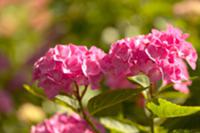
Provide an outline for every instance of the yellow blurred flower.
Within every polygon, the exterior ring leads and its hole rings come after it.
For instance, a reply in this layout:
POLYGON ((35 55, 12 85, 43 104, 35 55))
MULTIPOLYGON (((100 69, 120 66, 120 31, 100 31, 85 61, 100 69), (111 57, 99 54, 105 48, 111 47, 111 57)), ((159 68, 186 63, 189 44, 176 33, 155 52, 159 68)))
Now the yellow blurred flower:
POLYGON ((186 1, 179 2, 174 5, 173 10, 176 15, 185 16, 185 15, 190 16, 194 16, 192 17, 197 16, 199 16, 200 14, 200 1, 198 0, 184 0, 186 1))
POLYGON ((7 13, 7 14, 5 13, 1 15, 0 18, 0 34, 4 36, 10 36, 14 34, 17 29, 18 25, 19 25, 18 22, 15 17, 11 14, 7 13))
POLYGON ((116 28, 112 27, 108 27, 106 28, 102 31, 102 33, 101 37, 103 42, 107 44, 110 44, 114 42, 118 39, 119 39, 119 35, 120 37, 119 32, 116 28))
POLYGON ((30 103, 26 103, 24 104, 19 108, 17 112, 17 116, 19 119, 20 120, 26 122, 39 122, 43 120, 46 116, 44 111, 43 111, 41 107, 36 106, 30 103))

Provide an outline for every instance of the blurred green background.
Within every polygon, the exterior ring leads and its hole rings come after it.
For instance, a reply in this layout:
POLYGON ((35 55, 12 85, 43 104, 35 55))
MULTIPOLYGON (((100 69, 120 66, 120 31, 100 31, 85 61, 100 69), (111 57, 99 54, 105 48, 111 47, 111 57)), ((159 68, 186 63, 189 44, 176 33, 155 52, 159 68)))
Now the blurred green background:
MULTIPOLYGON (((53 109, 63 109, 48 101, 42 101, 38 98, 33 96, 25 91, 22 86, 25 83, 29 84, 32 82, 31 75, 34 62, 47 51, 49 47, 52 47, 56 44, 66 44, 70 43, 87 45, 88 46, 95 45, 107 51, 111 43, 124 37, 129 37, 140 34, 145 34, 151 31, 152 28, 164 29, 168 23, 177 27, 190 34, 189 40, 200 53, 200 0, 112 0, 0 0, 0 133, 28 133, 31 125, 40 121, 57 110, 53 109)), ((163 126, 173 129, 176 128, 191 128, 200 129, 200 113, 192 116, 168 120, 170 124, 163 124, 163 126)), ((200 82, 194 81, 192 86, 190 87, 191 93, 185 103, 187 105, 200 105, 199 88, 200 82)), ((127 114, 131 112, 133 116, 139 112, 130 107, 130 103, 125 103, 127 114)), ((200 63, 198 60, 197 71, 191 71, 191 76, 197 76, 200 74, 199 67, 200 63)))

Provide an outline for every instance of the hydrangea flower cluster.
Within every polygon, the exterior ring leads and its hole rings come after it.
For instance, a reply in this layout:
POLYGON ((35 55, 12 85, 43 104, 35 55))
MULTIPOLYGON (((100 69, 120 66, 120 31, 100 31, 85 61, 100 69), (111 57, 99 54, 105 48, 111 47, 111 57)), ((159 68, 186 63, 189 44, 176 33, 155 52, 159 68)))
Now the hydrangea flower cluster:
MULTIPOLYGON (((136 36, 131 38, 126 38, 113 43, 108 53, 106 55, 102 50, 95 47, 94 46, 89 49, 84 46, 77 46, 73 44, 65 45, 56 45, 55 48, 50 48, 49 51, 34 64, 34 80, 38 80, 38 85, 43 88, 46 94, 50 98, 52 98, 61 92, 73 95, 74 87, 81 86, 86 86, 90 85, 92 89, 96 89, 100 87, 100 81, 104 75, 107 85, 111 88, 115 89, 120 88, 136 88, 136 85, 131 83, 126 79, 130 76, 134 76, 142 73, 148 76, 152 85, 155 86, 161 80, 164 86, 171 83, 174 84, 174 88, 184 93, 189 93, 188 87, 191 83, 188 72, 186 61, 192 69, 196 69, 196 62, 198 57, 196 51, 189 42, 186 41, 188 35, 182 33, 179 29, 169 26, 165 31, 153 30, 150 34, 136 36)), ((105 129, 100 125, 96 121, 92 120, 92 124, 88 119, 83 119, 77 114, 70 115, 64 114, 57 114, 49 119, 32 128, 30 133, 93 133, 94 127, 95 125, 101 133, 105 133, 105 129), (91 127, 87 125, 91 123, 91 127)), ((82 106, 82 99, 85 93, 86 88, 80 96, 78 89, 74 95, 79 103, 81 112, 85 116, 84 108, 82 106)), ((145 104, 142 100, 141 104, 145 104)))
POLYGON ((101 73, 99 61, 100 60, 105 56, 105 53, 101 50, 93 46, 88 51, 87 47, 83 46, 78 46, 71 44, 68 45, 58 45, 54 48, 49 49, 49 51, 34 64, 34 80, 38 80, 39 82, 39 86, 43 88, 44 88, 45 92, 49 98, 52 98, 60 92, 62 92, 71 93, 73 89, 73 83, 75 82, 79 85, 88 85, 90 84, 93 89, 96 89, 102 76, 102 71, 101 73))
POLYGON ((163 31, 154 30, 150 33, 146 35, 141 35, 131 38, 126 38, 113 43, 107 55, 101 50, 95 47, 91 47, 89 50, 84 46, 76 46, 72 44, 66 45, 58 45, 54 48, 52 48, 34 64, 34 79, 39 81, 39 86, 44 89, 49 98, 53 97, 61 91, 69 93, 72 92, 73 82, 75 82, 79 85, 91 85, 92 89, 98 88, 101 77, 104 75, 108 86, 112 88, 132 88, 136 87, 127 80, 127 76, 133 76, 141 73, 145 74, 149 77, 152 84, 162 80, 164 85, 171 83, 173 83, 175 89, 185 93, 189 91, 187 87, 190 84, 188 71, 185 62, 186 62, 190 65, 192 69, 196 69, 197 53, 190 43, 186 41, 188 35, 183 33, 178 29, 171 26, 168 26, 167 30, 163 31), (187 80, 187 82, 183 82, 187 80))
POLYGON ((188 94, 188 90, 187 86, 191 84, 191 81, 189 81, 189 77, 186 65, 184 61, 187 61, 190 66, 194 69, 196 68, 197 54, 196 50, 192 46, 186 39, 188 36, 187 34, 183 34, 180 30, 173 27, 169 25, 166 31, 151 30, 153 32, 146 35, 142 35, 131 38, 127 38, 120 40, 113 44, 109 52, 103 59, 101 62, 102 67, 107 78, 107 84, 113 88, 118 88, 122 87, 124 88, 131 87, 135 87, 126 80, 128 76, 138 75, 136 74, 142 73, 146 74, 150 79, 152 83, 154 83, 160 80, 163 80, 163 85, 170 83, 175 83, 174 87, 175 89, 188 94), (181 82, 186 79, 189 82, 181 82))
POLYGON ((166 84, 171 83, 169 82, 175 83, 174 88, 181 91, 186 93, 190 90, 186 86, 191 84, 191 82, 181 82, 184 80, 189 80, 189 75, 187 69, 187 67, 184 61, 185 61, 190 65, 193 70, 196 68, 197 54, 196 50, 194 49, 190 43, 185 40, 188 38, 188 34, 184 34, 178 29, 171 27, 173 26, 168 26, 167 30, 162 32, 157 30, 153 30, 148 36, 147 34, 150 43, 148 44, 147 49, 146 51, 154 62, 160 67, 161 67, 164 74, 164 83, 166 84))
MULTIPOLYGON (((52 117, 53 118, 48 119, 41 123, 37 125, 32 127, 31 132, 32 133, 93 133, 92 129, 90 127, 85 120, 81 119, 77 114, 70 115, 64 114, 57 114, 52 117)), ((95 123, 98 129, 101 133, 105 133, 105 129, 99 124, 95 123)))

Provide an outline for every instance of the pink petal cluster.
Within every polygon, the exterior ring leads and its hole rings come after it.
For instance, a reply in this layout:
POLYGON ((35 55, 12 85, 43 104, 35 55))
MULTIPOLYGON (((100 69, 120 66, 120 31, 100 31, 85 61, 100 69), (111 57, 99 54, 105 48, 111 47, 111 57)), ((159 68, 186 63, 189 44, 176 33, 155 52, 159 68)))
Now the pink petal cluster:
POLYGON ((153 83, 159 80, 163 80, 165 85, 169 83, 175 83, 174 88, 186 93, 188 92, 187 86, 191 84, 190 81, 182 83, 183 80, 189 80, 189 77, 186 65, 184 61, 187 61, 190 66, 194 69, 196 68, 197 54, 196 50, 192 46, 186 39, 188 36, 187 34, 183 34, 180 30, 175 28, 169 25, 166 31, 151 30, 153 32, 146 35, 142 35, 131 38, 127 38, 120 40, 113 44, 110 50, 108 55, 105 56, 101 62, 101 65, 107 78, 107 82, 110 87, 115 88, 120 88, 135 87, 127 81, 127 76, 132 76, 137 74, 142 73, 146 74, 150 79, 152 83, 153 83))
POLYGON ((99 82, 101 78, 102 74, 100 67, 99 61, 105 56, 105 53, 101 50, 95 47, 91 47, 88 51, 87 47, 83 46, 78 46, 71 44, 67 45, 57 45, 53 48, 49 49, 49 51, 34 64, 34 75, 33 73, 34 80, 38 80, 39 82, 39 86, 43 88, 44 88, 45 92, 49 98, 51 98, 58 94, 60 92, 62 92, 71 93, 73 88, 73 83, 75 82, 79 85, 91 85, 93 89, 94 89, 98 88, 99 82))
POLYGON ((162 79, 164 85, 171 83, 174 83, 174 88, 185 93, 189 92, 188 87, 191 83, 185 61, 190 65, 192 69, 196 69, 197 53, 190 43, 186 41, 188 35, 182 33, 179 29, 170 26, 164 31, 154 30, 150 33, 146 35, 141 35, 131 38, 126 38, 113 43, 107 55, 101 50, 95 47, 91 47, 89 50, 83 46, 76 46, 72 44, 68 45, 58 45, 54 48, 52 48, 34 64, 34 79, 39 81, 39 86, 43 88, 50 99, 62 91, 68 93, 72 92, 73 82, 75 82, 79 85, 91 85, 92 89, 98 88, 102 73, 106 78, 107 84, 112 88, 133 88, 136 86, 127 81, 127 77, 136 75, 142 73, 148 76, 153 84, 162 79), (187 82, 183 82, 187 80, 187 82))
POLYGON ((110 87, 113 88, 134 88, 135 86, 130 83, 127 79, 128 76, 131 76, 136 75, 140 73, 143 73, 150 77, 151 81, 153 82, 153 81, 161 79, 162 77, 161 71, 159 67, 150 59, 148 55, 145 51, 146 43, 148 43, 147 37, 143 36, 136 36, 138 37, 131 38, 127 38, 120 40, 113 44, 110 50, 108 55, 105 56, 101 62, 102 67, 107 78, 107 82, 110 87))
POLYGON ((196 51, 193 47, 192 44, 186 41, 189 35, 187 34, 183 34, 180 30, 169 25, 166 31, 151 30, 153 32, 146 36, 148 37, 149 42, 147 45, 146 51, 151 59, 162 69, 164 78, 164 84, 172 83, 176 84, 174 86, 175 89, 185 93, 188 93, 189 91, 187 86, 191 84, 191 81, 189 81, 189 76, 187 68, 185 61, 190 65, 193 70, 196 68, 196 63, 198 56, 196 51), (182 82, 183 80, 187 80, 187 82, 182 82))
MULTIPOLYGON (((71 115, 63 114, 56 114, 51 118, 37 125, 32 127, 31 132, 32 133, 94 133, 90 127, 86 122, 86 121, 82 119, 76 114, 71 115)), ((97 124, 95 123, 97 127, 101 133, 105 133, 105 129, 99 124, 97 124)))

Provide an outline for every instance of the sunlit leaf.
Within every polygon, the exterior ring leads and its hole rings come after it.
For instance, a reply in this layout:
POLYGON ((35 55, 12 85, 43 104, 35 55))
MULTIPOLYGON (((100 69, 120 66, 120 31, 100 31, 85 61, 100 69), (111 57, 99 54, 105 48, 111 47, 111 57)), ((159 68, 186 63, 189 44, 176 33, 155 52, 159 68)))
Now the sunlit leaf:
POLYGON ((147 103, 147 105, 148 109, 149 109, 156 115, 163 118, 167 118, 178 117, 190 115, 199 111, 200 111, 200 107, 199 106, 193 107, 195 106, 183 106, 177 105, 166 100, 160 98, 158 99, 157 99, 147 103))
POLYGON ((62 95, 57 95, 54 100, 55 102, 59 104, 70 108, 74 111, 76 112, 79 107, 78 102, 78 101, 70 97, 62 95))
POLYGON ((137 84, 143 87, 144 88, 149 87, 150 86, 150 82, 148 77, 147 76, 143 74, 139 74, 139 75, 128 77, 128 80, 135 84, 137 84))
POLYGON ((157 96, 160 98, 162 98, 172 101, 177 104, 183 104, 187 99, 190 95, 188 94, 183 93, 176 91, 167 91, 162 93, 161 93, 157 96))
MULTIPOLYGON (((52 101, 56 102, 56 103, 61 105, 65 107, 71 108, 73 111, 77 111, 78 105, 77 101, 71 97, 70 97, 66 95, 57 95, 55 98, 51 99, 52 101)), ((43 95, 36 91, 36 88, 25 84, 24 87, 27 91, 33 95, 38 97, 44 100, 51 100, 49 99, 43 95)))
POLYGON ((139 131, 134 125, 134 124, 123 122, 119 120, 112 118, 107 117, 103 118, 100 118, 100 122, 107 128, 111 130, 113 130, 118 133, 139 133, 139 131))
POLYGON ((39 97, 43 99, 46 99, 46 97, 38 92, 36 92, 36 90, 32 87, 28 85, 24 84, 23 87, 30 93, 35 96, 39 97))

